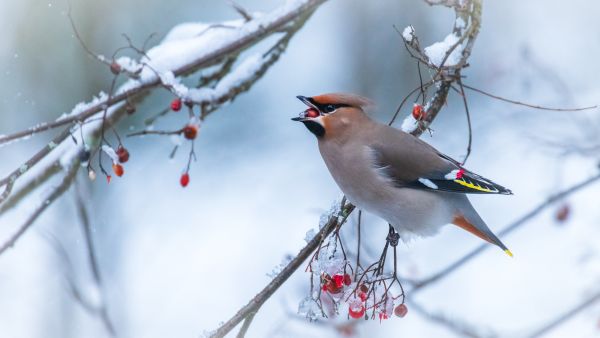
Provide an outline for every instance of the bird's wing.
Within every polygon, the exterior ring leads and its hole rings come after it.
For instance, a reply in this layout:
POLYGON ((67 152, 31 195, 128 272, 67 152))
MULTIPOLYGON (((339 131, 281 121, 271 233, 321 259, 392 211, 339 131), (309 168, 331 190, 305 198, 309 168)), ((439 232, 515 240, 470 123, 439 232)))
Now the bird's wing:
POLYGON ((393 181, 396 186, 437 191, 464 193, 495 194, 512 194, 511 191, 481 176, 467 170, 450 157, 439 152, 430 145, 415 137, 393 128, 383 128, 379 131, 381 136, 379 141, 369 146, 373 153, 374 166, 384 175, 393 181))

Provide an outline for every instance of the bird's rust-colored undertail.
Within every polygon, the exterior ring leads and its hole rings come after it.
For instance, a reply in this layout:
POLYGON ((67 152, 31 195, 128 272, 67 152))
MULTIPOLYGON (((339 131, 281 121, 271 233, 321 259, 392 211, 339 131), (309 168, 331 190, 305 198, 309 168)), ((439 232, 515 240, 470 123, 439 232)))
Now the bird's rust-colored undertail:
POLYGON ((465 230, 486 241, 493 244, 492 240, 482 232, 479 230, 464 217, 463 215, 458 214, 456 215, 455 215, 453 219, 452 224, 456 225, 465 230))

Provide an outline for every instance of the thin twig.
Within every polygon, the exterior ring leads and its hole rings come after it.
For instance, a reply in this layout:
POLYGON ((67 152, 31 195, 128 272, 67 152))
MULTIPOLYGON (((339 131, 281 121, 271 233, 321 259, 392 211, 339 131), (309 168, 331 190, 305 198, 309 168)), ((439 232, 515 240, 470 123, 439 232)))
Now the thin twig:
POLYGON ((105 328, 112 337, 116 336, 115 328, 109 316, 105 297, 103 291, 104 287, 94 244, 93 240, 91 223, 88 211, 83 199, 80 185, 79 185, 75 179, 75 201, 85 241, 85 248, 87 253, 88 263, 91 270, 93 279, 97 289, 99 290, 102 296, 102 300, 98 309, 101 320, 105 328))
POLYGON ((536 330, 527 337, 531 338, 535 338, 540 337, 556 328, 576 315, 582 311, 600 301, 600 290, 574 307, 556 316, 555 318, 536 330))
POLYGON ((489 93, 477 88, 464 84, 462 84, 463 87, 484 95, 495 99, 507 102, 512 104, 524 106, 531 108, 542 110, 555 111, 580 111, 594 109, 598 107, 597 105, 585 107, 575 108, 557 108, 547 107, 536 105, 531 104, 509 99, 502 97, 489 93))

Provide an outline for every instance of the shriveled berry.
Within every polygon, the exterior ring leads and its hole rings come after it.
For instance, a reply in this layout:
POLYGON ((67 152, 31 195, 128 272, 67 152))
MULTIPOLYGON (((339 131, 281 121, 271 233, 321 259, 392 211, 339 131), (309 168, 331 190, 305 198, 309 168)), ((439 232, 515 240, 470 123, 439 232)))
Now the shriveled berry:
POLYGON ((128 161, 130 155, 127 149, 121 145, 120 145, 117 150, 116 153, 118 157, 118 161, 121 163, 124 163, 128 161))
POLYGON ((361 292, 366 293, 370 290, 369 289, 367 285, 365 284, 361 284, 360 288, 359 288, 361 292))
POLYGON ((188 173, 183 173, 180 179, 180 184, 182 187, 186 187, 189 184, 190 178, 188 173))
POLYGON ((114 172, 116 176, 121 177, 124 173, 124 169, 122 165, 117 163, 114 163, 112 166, 113 172, 114 172))
POLYGON ((191 125, 186 125, 183 129, 183 134, 186 139, 192 140, 196 138, 198 132, 198 128, 196 125, 190 124, 191 125))
POLYGON ((394 310, 395 315, 402 318, 403 317, 405 317, 408 311, 407 306, 404 304, 399 304, 394 310))
POLYGON ((171 109, 174 111, 178 111, 180 110, 182 106, 182 102, 180 98, 175 98, 171 103, 171 109))
POLYGON ((418 104, 414 104, 412 112, 412 115, 414 119, 419 121, 425 118, 425 112, 422 105, 418 104))

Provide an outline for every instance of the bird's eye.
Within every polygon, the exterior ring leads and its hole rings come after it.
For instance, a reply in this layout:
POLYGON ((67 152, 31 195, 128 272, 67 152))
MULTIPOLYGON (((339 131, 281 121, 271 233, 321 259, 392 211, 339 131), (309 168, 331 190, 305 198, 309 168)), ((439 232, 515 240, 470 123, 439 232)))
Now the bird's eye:
POLYGON ((332 104, 329 104, 325 106, 325 111, 328 113, 330 113, 336 110, 336 106, 332 104))

